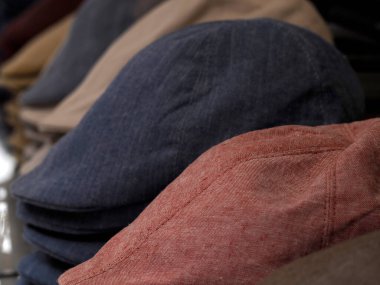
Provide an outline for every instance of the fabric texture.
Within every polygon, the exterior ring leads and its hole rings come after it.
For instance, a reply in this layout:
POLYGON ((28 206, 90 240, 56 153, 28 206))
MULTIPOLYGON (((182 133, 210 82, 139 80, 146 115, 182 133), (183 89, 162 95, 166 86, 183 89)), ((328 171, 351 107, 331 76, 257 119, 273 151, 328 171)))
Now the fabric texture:
MULTIPOLYGON (((24 257, 20 262, 18 268, 18 272, 21 278, 21 282, 27 282, 38 285, 53 285, 58 284, 57 280, 60 275, 71 266, 64 263, 58 261, 40 252, 35 252, 24 257)), ((25 283, 18 282, 17 285, 21 285, 25 283)))
POLYGON ((88 0, 83 5, 79 11, 65 44, 46 70, 42 74, 36 84, 22 96, 22 103, 28 105, 47 105, 57 103, 75 88, 81 81, 101 54, 113 41, 119 35, 151 8, 163 0, 112 0, 108 1, 100 0, 88 0), (113 17, 111 21, 109 17, 113 17))
MULTIPOLYGON (((86 212, 81 211, 77 212, 69 209, 66 211, 51 210, 43 207, 40 207, 20 201, 17 204, 17 216, 25 222, 34 226, 56 232, 76 235, 86 235, 98 233, 112 233, 114 234, 134 220, 143 210, 149 203, 149 202, 140 203, 126 207, 120 207, 109 209, 86 212)), ((94 249, 95 253, 99 248, 94 249)))
POLYGON ((276 271, 268 278, 263 282, 259 284, 264 285, 302 285, 306 284, 311 285, 356 285, 360 284, 371 285, 378 285, 380 278, 380 230, 346 242, 302 258, 276 271))
POLYGON ((74 235, 70 235, 59 233, 51 232, 33 227, 29 226, 25 226, 23 236, 27 242, 36 247, 47 255, 53 257, 53 258, 71 265, 72 266, 77 265, 93 257, 96 253, 114 234, 80 235, 82 236, 74 235))
POLYGON ((60 285, 135 284, 256 284, 275 269, 302 256, 345 240, 380 228, 380 196, 379 192, 380 146, 380 118, 348 124, 315 127, 287 126, 248 133, 226 141, 208 151, 200 157, 158 196, 134 222, 109 241, 92 259, 65 273, 59 279, 60 285))
POLYGON ((73 16, 68 16, 63 19, 37 36, 29 42, 16 54, 9 60, 1 66, 0 75, 0 85, 10 90, 14 93, 18 93, 25 90, 27 88, 35 81, 42 70, 51 59, 64 41, 66 36, 68 33, 74 18, 73 16))
MULTIPOLYGON (((302 0, 285 1, 281 0, 237 0, 233 1, 225 0, 167 0, 144 17, 122 35, 118 39, 97 62, 91 71, 77 89, 67 96, 65 100, 57 106, 52 113, 41 120, 36 121, 41 130, 52 132, 66 132, 75 127, 120 71, 131 59, 136 53, 156 40, 163 36, 192 24, 221 20, 238 19, 250 19, 264 17, 276 19, 291 23, 305 28, 314 32, 331 43, 332 39, 329 29, 319 14, 309 2, 302 0)), ((35 112, 39 113, 39 109, 29 107, 29 111, 23 114, 23 119, 28 122, 36 123, 33 114, 35 112)))
POLYGON ((252 130, 293 123, 308 125, 325 124, 355 120, 362 114, 363 98, 358 81, 345 59, 332 46, 310 32, 285 23, 268 20, 252 21, 230 21, 205 24, 194 26, 160 40, 143 51, 130 62, 77 128, 61 139, 38 168, 13 183, 13 193, 22 200, 41 207, 65 211, 92 211, 149 202, 190 163, 199 155, 210 147, 233 136, 252 130))
POLYGON ((10 57, 31 39, 41 32, 67 15, 71 13, 81 4, 82 0, 67 0, 63 1, 49 0, 38 0, 26 10, 10 22, 8 24, 2 31, 0 35, 0 53, 2 56, 0 62, 2 62, 10 57))
POLYGON ((29 240, 42 251, 62 260, 75 264, 96 253, 104 241, 98 239, 99 233, 110 236, 133 221, 151 200, 173 180, 200 154, 217 143, 244 132, 276 125, 294 123, 315 125, 350 120, 360 116, 363 97, 356 78, 346 61, 333 47, 314 34, 291 25, 271 20, 217 22, 190 27, 162 39, 144 50, 130 62, 77 129, 60 140, 40 166, 13 184, 13 192, 19 197, 18 216, 28 224, 40 228, 39 232, 30 232, 29 240), (91 242, 82 243, 84 235, 91 236, 91 242), (63 238, 58 238, 56 233, 62 234, 63 238), (289 82, 295 82, 289 89, 289 82), (306 59, 311 64, 305 65, 306 59), (305 45, 308 53, 304 53, 305 45))

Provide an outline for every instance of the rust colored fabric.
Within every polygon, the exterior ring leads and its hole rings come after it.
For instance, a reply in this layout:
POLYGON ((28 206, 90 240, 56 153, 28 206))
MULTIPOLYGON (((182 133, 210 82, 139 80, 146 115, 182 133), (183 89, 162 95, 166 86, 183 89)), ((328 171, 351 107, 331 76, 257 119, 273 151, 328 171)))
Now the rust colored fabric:
POLYGON ((204 153, 158 196, 134 222, 114 237, 90 260, 64 273, 59 280, 60 285, 137 284, 256 284, 275 269, 297 258, 340 242, 380 228, 380 118, 355 123, 315 127, 287 126, 247 133, 226 141, 204 153))
POLYGON ((0 35, 0 56, 1 54, 0 62, 2 62, 11 56, 21 48, 26 43, 35 36, 59 20, 72 12, 80 5, 83 0, 66 0, 62 1, 52 0, 39 0, 29 8, 12 21, 5 27, 0 35))
POLYGON ((260 285, 360 285, 378 285, 380 281, 380 231, 368 234, 352 240, 348 241, 299 259, 292 263, 276 271, 260 285))

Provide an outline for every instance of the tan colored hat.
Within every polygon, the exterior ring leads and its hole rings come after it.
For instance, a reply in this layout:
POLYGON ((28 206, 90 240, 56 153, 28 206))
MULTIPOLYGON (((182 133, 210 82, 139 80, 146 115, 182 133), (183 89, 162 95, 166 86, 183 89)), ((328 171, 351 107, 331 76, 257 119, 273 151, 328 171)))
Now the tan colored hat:
POLYGON ((52 147, 52 143, 47 142, 41 146, 38 150, 36 150, 32 157, 28 160, 21 164, 20 171, 19 170, 20 175, 24 175, 28 173, 34 169, 36 167, 41 164, 41 163, 45 158, 52 147))
POLYGON ((3 65, 0 72, 0 85, 5 87, 15 93, 20 92, 29 87, 37 78, 39 74, 45 66, 51 59, 57 51, 62 43, 63 43, 73 21, 74 17, 73 15, 66 17, 62 20, 39 35, 24 47, 14 56, 3 65))

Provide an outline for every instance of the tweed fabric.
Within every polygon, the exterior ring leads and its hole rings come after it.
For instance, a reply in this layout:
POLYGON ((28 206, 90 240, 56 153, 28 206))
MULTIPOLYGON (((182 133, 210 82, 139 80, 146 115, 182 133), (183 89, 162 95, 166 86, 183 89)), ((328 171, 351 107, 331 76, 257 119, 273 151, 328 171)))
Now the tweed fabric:
POLYGON ((292 263, 276 271, 268 278, 263 282, 259 284, 264 285, 302 285, 306 284, 311 285, 356 285, 360 284, 367 285, 375 285, 379 284, 380 276, 380 231, 371 233, 324 250, 299 259, 292 263))
MULTIPOLYGON (((325 23, 318 13, 308 1, 300 0, 285 1, 281 0, 213 0, 168 0, 153 10, 123 34, 117 40, 97 62, 91 71, 77 89, 67 96, 65 100, 59 104, 52 114, 39 121, 38 125, 41 130, 53 132, 66 132, 75 127, 120 71, 131 59, 139 51, 163 36, 192 24, 221 20, 242 19, 251 19, 265 17, 284 21, 307 29, 314 32, 330 42, 332 41, 330 32, 325 23)), ((33 112, 40 112, 32 109, 22 117, 29 122, 33 119, 33 112)))
POLYGON ((110 0, 106 1, 102 0, 87 0, 78 12, 69 35, 64 45, 58 54, 42 74, 40 78, 31 89, 24 93, 21 99, 24 105, 48 105, 57 103, 75 88, 85 76, 95 62, 113 41, 115 39, 141 16, 163 0, 110 0))
POLYGON ((78 127, 58 142, 41 165, 33 171, 15 181, 12 186, 14 194, 23 201, 46 208, 67 211, 93 211, 149 202, 190 163, 199 155, 210 147, 230 137, 252 130, 293 123, 309 125, 334 123, 354 120, 361 115, 363 99, 357 79, 344 58, 330 45, 314 34, 289 24, 270 20, 217 22, 193 26, 160 40, 143 51, 130 62, 78 127))
POLYGON ((0 52, 2 55, 0 62, 2 62, 10 57, 21 48, 21 47, 38 34, 67 15, 73 12, 81 4, 82 0, 67 0, 63 1, 49 0, 38 0, 16 18, 10 22, 3 30, 0 35, 0 52))
POLYGON ((57 51, 68 33, 74 18, 73 16, 68 16, 63 19, 37 36, 29 42, 9 60, 1 66, 0 75, 0 85, 5 87, 14 93, 18 93, 25 90, 27 88, 35 81, 42 70, 57 51))
POLYGON ((224 142, 203 154, 157 197, 136 220, 107 243, 94 258, 65 273, 60 279, 60 285, 137 284, 255 284, 275 269, 297 258, 342 241, 380 228, 380 186, 379 182, 380 158, 380 118, 348 124, 315 127, 287 126, 247 133, 224 142))

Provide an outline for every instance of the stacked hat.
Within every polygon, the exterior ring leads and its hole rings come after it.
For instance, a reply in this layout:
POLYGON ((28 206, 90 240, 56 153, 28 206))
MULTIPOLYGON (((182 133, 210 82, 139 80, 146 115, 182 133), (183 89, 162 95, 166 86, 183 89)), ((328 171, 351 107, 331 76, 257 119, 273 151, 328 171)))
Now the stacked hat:
POLYGON ((99 0, 87 0, 79 10, 76 18, 66 42, 59 53, 45 70, 34 86, 23 95, 22 100, 24 104, 31 105, 47 105, 57 103, 74 89, 81 81, 98 58, 115 39, 141 16, 155 5, 163 0, 113 0, 109 1, 99 0), (108 19, 112 16, 112 20, 108 19))
POLYGON ((177 31, 190 25, 213 21, 264 18, 269 18, 284 21, 307 29, 319 35, 327 41, 332 42, 332 36, 327 25, 315 9, 308 1, 302 0, 232 0, 167 0, 153 9, 120 36, 99 59, 79 86, 69 94, 50 112, 45 112, 47 108, 25 106, 21 114, 24 121, 37 126, 37 128, 45 132, 64 133, 75 127, 122 69, 139 51, 160 38, 170 33, 177 31))
MULTIPOLYGON (((292 0, 284 2, 283 0, 237 0, 233 1, 207 0, 168 0, 155 7, 117 38, 98 60, 85 78, 78 87, 55 106, 23 106, 20 111, 23 122, 46 137, 56 133, 60 136, 76 126, 80 120, 102 94, 125 65, 141 50, 161 37, 191 25, 199 23, 224 20, 231 20, 252 19, 266 17, 283 21, 308 29, 330 42, 332 41, 330 32, 326 24, 315 9, 307 0, 292 0)), ((27 160, 21 168, 22 172, 29 171, 42 162, 47 149, 51 148, 51 139, 47 139, 43 146, 37 145, 40 149, 33 155, 29 157, 24 156, 27 160)))
MULTIPOLYGON (((380 203, 379 180, 380 158, 380 118, 356 123, 315 127, 287 126, 247 133, 226 141, 204 153, 158 196, 135 221, 109 241, 92 259, 65 273, 59 280, 62 285, 147 284, 256 284, 278 267, 300 257, 357 236, 380 229, 380 203)), ((335 251, 348 258, 322 253, 323 258, 316 258, 321 264, 315 268, 321 275, 317 273, 304 262, 290 274, 283 273, 278 282, 268 284, 377 284, 355 278, 353 283, 318 282, 318 278, 340 276, 344 280, 344 268, 359 261, 364 263, 379 255, 379 234, 354 249, 344 246, 343 250, 335 251), (302 278, 303 282, 297 282, 297 270, 301 277, 307 270, 311 278, 302 278), (319 266, 334 271, 318 270, 319 266), (376 250, 378 254, 370 254, 371 249, 376 250)), ((368 263, 370 277, 379 276, 378 269, 368 263)), ((359 276, 364 276, 365 266, 359 276)))
MULTIPOLYGON (((354 73, 345 59, 333 46, 311 32, 286 23, 270 20, 216 22, 192 26, 163 38, 144 49, 129 62, 77 127, 61 139, 52 149, 42 164, 31 172, 15 181, 13 185, 13 193, 18 199, 18 216, 28 224, 24 236, 41 251, 72 266, 94 255, 105 241, 118 231, 132 222, 155 197, 201 154, 211 147, 229 138, 249 131, 287 124, 318 125, 357 120, 363 112, 363 99, 360 87, 354 73)), ((45 261, 31 255, 36 264, 43 266, 45 261)), ((35 279, 36 283, 41 282, 47 279, 35 279)))

